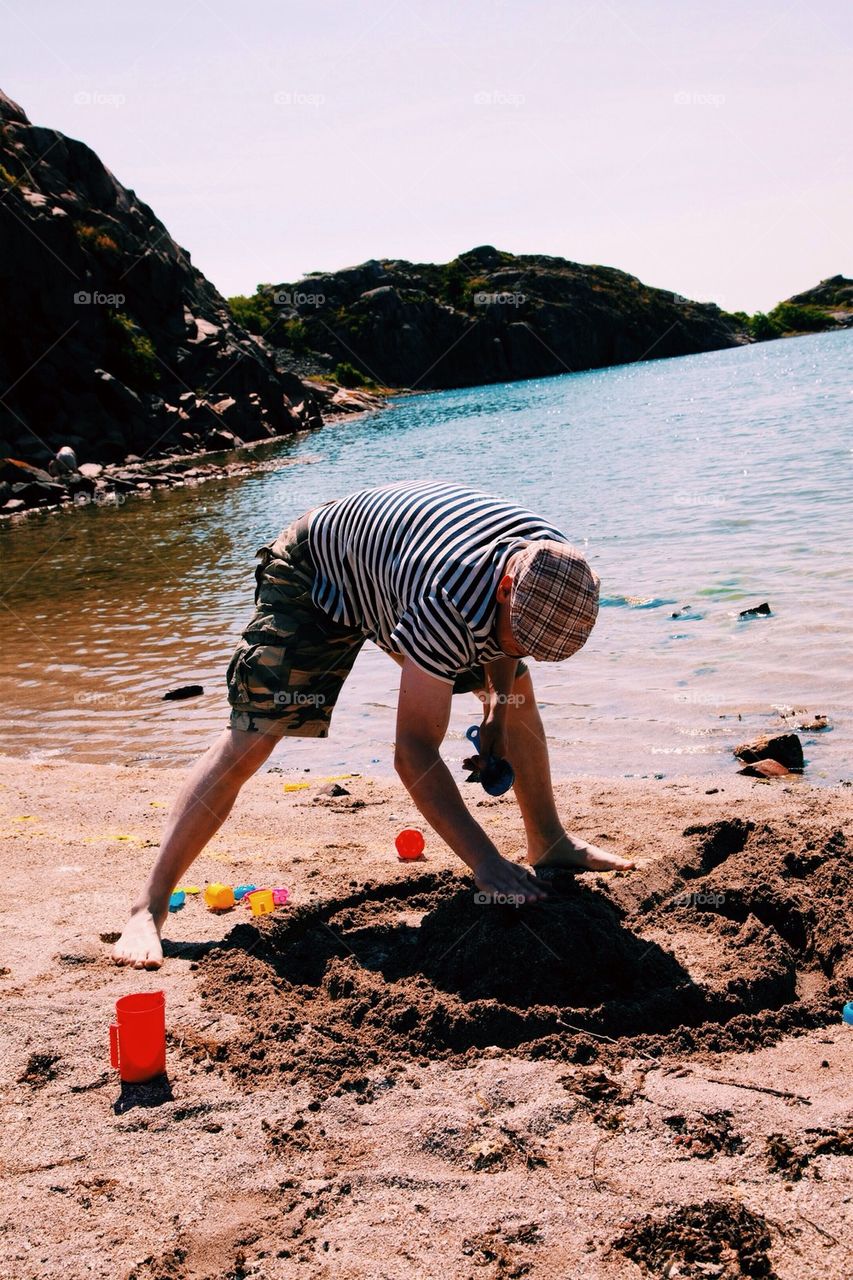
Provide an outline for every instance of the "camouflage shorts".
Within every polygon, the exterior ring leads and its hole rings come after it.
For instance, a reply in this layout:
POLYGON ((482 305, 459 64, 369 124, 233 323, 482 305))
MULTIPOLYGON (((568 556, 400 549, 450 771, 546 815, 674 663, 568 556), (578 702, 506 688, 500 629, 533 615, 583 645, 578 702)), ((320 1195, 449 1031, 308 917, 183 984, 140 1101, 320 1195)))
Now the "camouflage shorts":
MULTIPOLYGON (((243 632, 226 673, 231 728, 282 736, 326 737, 337 697, 367 636, 363 631, 335 622, 310 599, 315 570, 308 543, 309 511, 287 527, 274 541, 257 549, 255 614, 243 632)), ((485 685, 483 666, 475 666, 458 674, 452 692, 473 692, 485 685)), ((519 674, 528 668, 519 662, 519 674)))

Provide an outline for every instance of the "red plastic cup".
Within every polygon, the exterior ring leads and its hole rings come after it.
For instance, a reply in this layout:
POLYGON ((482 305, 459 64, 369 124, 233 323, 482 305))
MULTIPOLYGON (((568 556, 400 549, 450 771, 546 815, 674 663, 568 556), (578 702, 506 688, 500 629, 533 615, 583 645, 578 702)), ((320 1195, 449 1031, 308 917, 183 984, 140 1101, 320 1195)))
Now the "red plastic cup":
POLYGON ((406 861, 419 859, 423 853, 425 842, 423 834, 416 829, 405 829, 396 836, 395 845, 399 858, 406 861))
POLYGON ((141 1083, 163 1074, 166 1068, 165 1051, 165 996, 163 991, 127 995, 116 1002, 116 1020, 110 1027, 110 1056, 112 1066, 119 1070, 121 1080, 130 1083, 141 1083))

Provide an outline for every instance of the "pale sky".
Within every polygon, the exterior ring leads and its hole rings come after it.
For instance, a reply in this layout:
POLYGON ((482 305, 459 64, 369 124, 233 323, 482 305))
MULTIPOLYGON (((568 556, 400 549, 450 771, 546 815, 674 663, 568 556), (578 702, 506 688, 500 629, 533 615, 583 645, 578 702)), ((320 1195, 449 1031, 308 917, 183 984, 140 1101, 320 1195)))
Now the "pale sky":
POLYGON ((123 183, 137 192, 223 294, 251 293, 260 281, 280 282, 382 256, 443 262, 479 244, 618 267, 656 285, 730 309, 762 310, 834 273, 853 275, 853 158, 850 145, 853 15, 851 0, 605 0, 595 3, 553 0, 242 0, 145 0, 0 0, 0 84, 34 121, 86 141, 123 183))

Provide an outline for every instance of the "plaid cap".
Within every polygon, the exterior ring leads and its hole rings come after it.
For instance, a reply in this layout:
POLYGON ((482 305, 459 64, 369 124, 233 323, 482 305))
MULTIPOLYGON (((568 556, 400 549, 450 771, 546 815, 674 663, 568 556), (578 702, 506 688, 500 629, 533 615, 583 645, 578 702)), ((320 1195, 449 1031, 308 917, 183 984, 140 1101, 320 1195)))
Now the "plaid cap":
POLYGON ((540 661, 560 661, 577 652, 588 638, 598 615, 600 580, 579 550, 569 544, 550 540, 538 540, 530 543, 519 556, 515 565, 510 601, 510 625, 513 635, 525 653, 540 661))

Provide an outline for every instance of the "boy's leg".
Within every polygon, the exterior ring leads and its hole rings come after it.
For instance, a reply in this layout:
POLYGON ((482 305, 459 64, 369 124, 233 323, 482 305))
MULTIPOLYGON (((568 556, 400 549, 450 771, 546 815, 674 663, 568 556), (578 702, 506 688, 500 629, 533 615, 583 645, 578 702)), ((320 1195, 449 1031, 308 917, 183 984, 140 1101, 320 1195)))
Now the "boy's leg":
POLYGON ((631 869, 635 863, 602 849, 566 832, 558 814, 553 792, 546 735, 536 702, 530 671, 516 677, 513 690, 518 700, 510 707, 507 719, 510 759, 515 775, 515 793, 523 819, 528 844, 527 859, 534 866, 572 866, 590 870, 631 869))
POLYGON ((118 964, 138 968, 158 968, 163 962, 160 931, 167 914, 169 897, 174 887, 227 817, 242 786, 268 758, 278 739, 272 735, 229 728, 225 730, 191 770, 170 812, 159 854, 144 890, 133 906, 130 918, 113 951, 113 959, 118 964))

